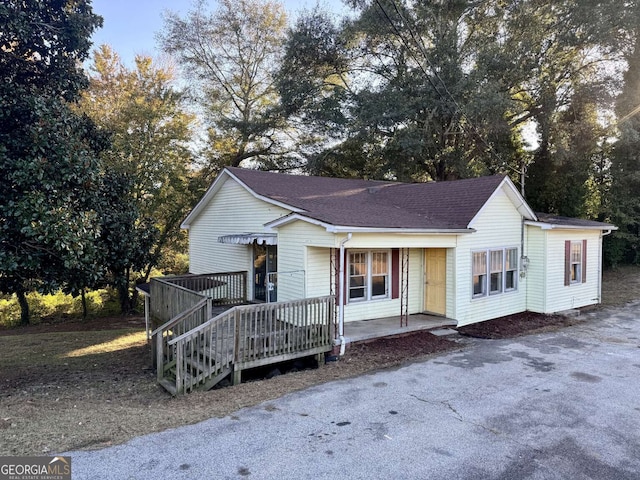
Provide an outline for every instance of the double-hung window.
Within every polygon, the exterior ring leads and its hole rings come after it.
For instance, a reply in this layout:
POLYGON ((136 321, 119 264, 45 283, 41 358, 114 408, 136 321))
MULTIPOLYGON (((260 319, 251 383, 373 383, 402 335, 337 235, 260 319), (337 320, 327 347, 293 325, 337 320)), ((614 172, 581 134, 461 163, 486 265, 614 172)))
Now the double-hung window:
POLYGON ((570 265, 570 283, 582 283, 582 242, 571 242, 570 265))
POLYGON ((473 296, 476 297, 486 295, 487 289, 487 251, 473 252, 473 296))
POLYGON ((517 283, 517 273, 518 265, 517 248, 510 248, 505 250, 505 291, 511 291, 516 289, 517 283))
POLYGON ((587 258, 587 240, 576 241, 566 240, 565 243, 565 269, 564 282, 565 286, 584 283, 586 282, 587 258))
POLYGON ((502 248, 498 249, 490 249, 472 252, 472 270, 473 298, 482 297, 489 295, 495 295, 511 291, 516 290, 517 285, 518 252, 517 248, 502 248))
POLYGON ((369 250, 367 251, 350 251, 348 257, 348 298, 350 302, 380 299, 389 297, 390 291, 390 255, 388 250, 369 250))
POLYGON ((503 250, 490 250, 490 288, 489 293, 492 295, 500 293, 503 291, 503 272, 504 268, 503 259, 503 250))

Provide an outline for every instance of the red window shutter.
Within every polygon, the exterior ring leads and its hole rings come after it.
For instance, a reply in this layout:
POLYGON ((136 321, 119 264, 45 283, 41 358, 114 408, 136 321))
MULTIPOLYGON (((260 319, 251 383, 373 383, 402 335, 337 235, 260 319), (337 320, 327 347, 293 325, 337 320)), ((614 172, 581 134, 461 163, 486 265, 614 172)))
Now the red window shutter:
POLYGON ((582 283, 586 283, 587 258, 587 241, 585 238, 582 242, 582 264, 581 268, 582 278, 582 283))
POLYGON ((571 279, 571 241, 567 240, 565 243, 565 256, 564 285, 569 287, 571 279))
POLYGON ((392 299, 396 299, 399 298, 400 288, 399 289, 400 283, 400 266, 399 249, 395 248, 397 249, 392 249, 392 269, 391 273, 392 291, 392 299))

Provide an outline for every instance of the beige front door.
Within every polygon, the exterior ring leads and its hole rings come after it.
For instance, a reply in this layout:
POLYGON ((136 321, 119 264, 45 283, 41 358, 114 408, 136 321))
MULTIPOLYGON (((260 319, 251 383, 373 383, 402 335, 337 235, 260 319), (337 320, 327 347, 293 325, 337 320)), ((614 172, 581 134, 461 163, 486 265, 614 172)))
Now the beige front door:
POLYGON ((446 314, 446 249, 442 248, 425 249, 425 310, 429 312, 444 315, 446 314))

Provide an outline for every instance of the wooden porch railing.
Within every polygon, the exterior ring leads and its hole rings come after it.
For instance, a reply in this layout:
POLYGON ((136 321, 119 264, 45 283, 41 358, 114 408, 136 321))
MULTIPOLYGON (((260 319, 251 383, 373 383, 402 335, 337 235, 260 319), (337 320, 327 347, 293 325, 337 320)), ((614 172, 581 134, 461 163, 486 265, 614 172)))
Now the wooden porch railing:
MULTIPOLYGON (((266 304, 237 306, 180 335, 164 335, 156 339, 158 350, 162 347, 163 353, 157 352, 159 382, 174 394, 186 393, 196 388, 210 388, 233 372, 233 383, 240 383, 241 370, 312 355, 320 355, 332 349, 331 327, 334 322, 334 312, 335 296, 324 297, 266 304), (167 385, 175 378, 175 385, 167 385), (159 339, 167 337, 167 342, 159 339)), ((202 305, 191 313, 206 307, 202 305)))
POLYGON ((154 364, 157 368, 159 381, 164 377, 167 371, 175 367, 175 360, 174 349, 169 348, 168 342, 174 338, 179 336, 205 323, 210 316, 211 308, 211 299, 204 298, 190 308, 179 314, 153 331, 151 335, 152 339, 153 356, 154 364))
MULTIPOLYGON (((156 324, 166 322, 200 302, 204 298, 210 298, 213 305, 219 306, 244 304, 247 300, 247 271, 242 272, 232 272, 155 278, 151 279, 151 317, 156 324)), ((207 319, 211 318, 210 311, 207 319)))

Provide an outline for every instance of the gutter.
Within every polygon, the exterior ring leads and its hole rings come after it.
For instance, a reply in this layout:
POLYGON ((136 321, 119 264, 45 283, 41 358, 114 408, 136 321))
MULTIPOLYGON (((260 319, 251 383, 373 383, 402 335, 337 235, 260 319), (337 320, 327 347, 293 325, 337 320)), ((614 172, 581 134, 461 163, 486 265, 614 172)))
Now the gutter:
POLYGON ((350 231, 346 237, 341 240, 340 245, 339 276, 339 280, 338 284, 339 288, 339 308, 338 315, 339 324, 340 356, 344 356, 346 345, 344 335, 344 313, 345 287, 344 283, 345 273, 345 254, 344 256, 345 248, 345 244, 352 239, 352 234, 350 231))

